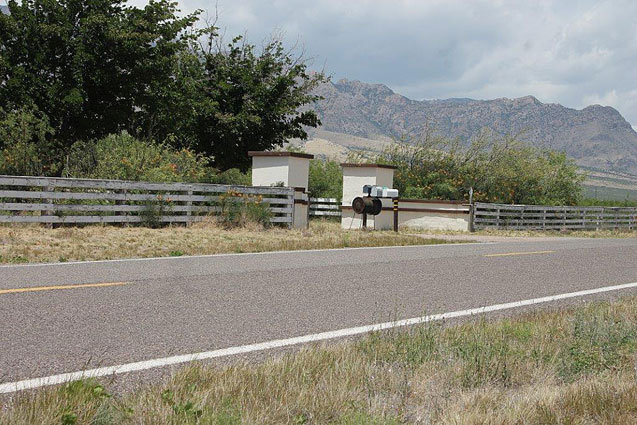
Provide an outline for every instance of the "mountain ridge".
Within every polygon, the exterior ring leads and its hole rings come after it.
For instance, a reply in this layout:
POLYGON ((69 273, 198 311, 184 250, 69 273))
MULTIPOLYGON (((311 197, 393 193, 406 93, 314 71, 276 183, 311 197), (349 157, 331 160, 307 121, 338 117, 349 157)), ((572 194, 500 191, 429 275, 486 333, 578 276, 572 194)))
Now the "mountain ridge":
POLYGON ((324 98, 315 105, 322 122, 322 130, 370 139, 399 139, 404 136, 418 137, 425 129, 427 125, 432 126, 442 135, 468 141, 485 128, 500 134, 520 134, 520 138, 532 144, 562 151, 576 160, 579 165, 604 170, 618 171, 637 174, 637 133, 618 111, 608 106, 590 105, 582 109, 569 108, 556 103, 544 103, 531 95, 511 99, 503 98, 484 100, 464 98, 413 100, 397 93, 385 85, 343 79, 334 83, 328 82, 318 87, 315 92, 324 98))

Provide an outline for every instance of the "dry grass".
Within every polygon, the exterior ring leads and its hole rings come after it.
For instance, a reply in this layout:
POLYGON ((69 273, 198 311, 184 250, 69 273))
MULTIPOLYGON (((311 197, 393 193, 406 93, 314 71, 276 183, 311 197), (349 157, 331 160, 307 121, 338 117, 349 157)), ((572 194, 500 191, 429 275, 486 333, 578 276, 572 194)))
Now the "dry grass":
POLYGON ((409 229, 409 233, 415 234, 420 233, 435 235, 466 235, 506 237, 570 237, 593 238, 637 238, 637 230, 631 230, 625 229, 592 231, 576 230, 551 231, 531 230, 497 230, 493 229, 487 230, 481 230, 471 233, 455 231, 434 230, 422 229, 409 229))
POLYGON ((416 245, 440 243, 444 241, 385 231, 381 232, 350 231, 342 230, 339 223, 327 221, 313 221, 308 230, 291 230, 280 228, 264 229, 256 225, 241 228, 227 229, 219 227, 213 220, 184 227, 175 226, 157 229, 138 227, 99 226, 48 228, 35 225, 0 227, 0 263, 54 262, 191 255, 312 249, 375 246, 416 245))
POLYGON ((222 367, 196 365, 183 368, 164 384, 150 386, 129 394, 113 395, 95 381, 85 381, 18 395, 0 414, 0 423, 15 424, 335 424, 566 424, 625 424, 637 422, 637 380, 635 374, 635 356, 637 352, 637 299, 631 298, 611 303, 598 303, 548 312, 536 312, 509 319, 485 319, 452 326, 436 324, 372 334, 351 342, 305 348, 295 353, 270 358, 258 364, 245 363, 222 367))
POLYGON ((522 237, 571 237, 594 238, 637 238, 637 230, 618 230, 602 230, 596 231, 574 230, 552 231, 535 231, 529 230, 525 231, 521 230, 483 230, 474 233, 477 235, 505 236, 522 237))

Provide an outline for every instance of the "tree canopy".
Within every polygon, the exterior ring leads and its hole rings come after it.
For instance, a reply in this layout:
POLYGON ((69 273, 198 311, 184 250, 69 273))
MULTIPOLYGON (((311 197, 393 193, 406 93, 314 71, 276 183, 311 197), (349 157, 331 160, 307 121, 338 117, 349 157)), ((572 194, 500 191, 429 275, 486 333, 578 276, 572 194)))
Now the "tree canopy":
MULTIPOLYGON (((142 8, 128 5, 125 0, 8 0, 9 14, 0 14, 0 105, 6 114, 31 112, 47 122, 51 130, 45 137, 50 161, 60 164, 72 145, 79 141, 91 142, 124 131, 147 142, 169 142, 180 148, 191 148, 210 157, 214 165, 223 169, 248 166, 247 151, 266 149, 281 145, 289 137, 307 138, 303 126, 316 126, 320 122, 312 110, 299 112, 299 108, 316 100, 310 90, 324 78, 323 74, 309 74, 305 59, 285 50, 281 41, 273 40, 261 50, 237 37, 226 45, 214 25, 207 25, 200 20, 201 10, 181 16, 177 3, 166 0, 152 0, 142 8)), ((30 140, 41 148, 44 140, 39 135, 30 140)), ((12 140, 0 139, 0 149, 6 149, 12 140)), ((50 166, 51 173, 60 172, 62 166, 50 166)))

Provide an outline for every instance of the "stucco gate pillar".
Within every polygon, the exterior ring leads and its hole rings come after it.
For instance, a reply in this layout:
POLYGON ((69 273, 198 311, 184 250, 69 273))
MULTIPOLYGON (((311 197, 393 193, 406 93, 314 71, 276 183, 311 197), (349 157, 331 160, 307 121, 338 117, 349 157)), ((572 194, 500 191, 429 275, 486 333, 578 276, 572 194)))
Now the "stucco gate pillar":
MULTIPOLYGON (((352 207, 352 202, 355 197, 360 196, 364 196, 363 191, 363 185, 374 185, 393 188, 393 179, 395 167, 390 165, 378 164, 355 164, 343 163, 341 165, 343 169, 343 187, 342 210, 342 219, 341 224, 343 229, 357 229, 362 227, 362 216, 354 214, 352 207)), ((368 216, 367 221, 367 227, 380 230, 388 230, 393 229, 393 222, 392 199, 382 199, 383 209, 379 215, 375 216, 368 216)))
POLYGON ((298 228, 307 228, 308 224, 309 209, 309 197, 307 192, 309 171, 309 161, 315 157, 308 154, 293 152, 279 152, 251 151, 247 154, 252 158, 252 186, 269 186, 281 184, 286 187, 290 187, 295 190, 293 227, 298 228))

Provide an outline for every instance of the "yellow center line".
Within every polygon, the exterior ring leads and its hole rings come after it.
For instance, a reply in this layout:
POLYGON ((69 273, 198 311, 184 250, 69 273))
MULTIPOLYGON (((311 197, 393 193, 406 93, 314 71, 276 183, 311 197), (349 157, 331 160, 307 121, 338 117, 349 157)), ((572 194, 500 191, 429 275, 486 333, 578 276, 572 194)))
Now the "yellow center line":
POLYGON ((542 254, 546 254, 556 252, 554 251, 548 250, 547 251, 543 251, 521 252, 502 253, 496 254, 488 254, 484 256, 486 257, 492 257, 513 256, 527 255, 542 254))
POLYGON ((67 285, 42 286, 38 287, 34 287, 16 288, 0 290, 0 295, 13 293, 34 292, 41 291, 60 290, 73 289, 86 288, 99 287, 120 286, 129 284, 129 282, 105 282, 103 283, 77 284, 67 285))

